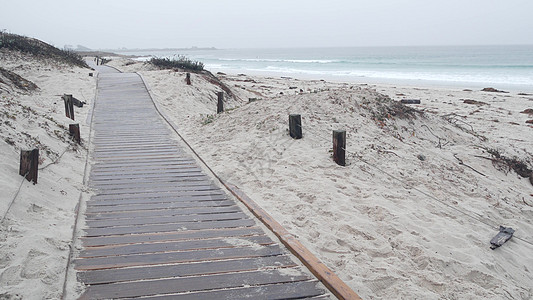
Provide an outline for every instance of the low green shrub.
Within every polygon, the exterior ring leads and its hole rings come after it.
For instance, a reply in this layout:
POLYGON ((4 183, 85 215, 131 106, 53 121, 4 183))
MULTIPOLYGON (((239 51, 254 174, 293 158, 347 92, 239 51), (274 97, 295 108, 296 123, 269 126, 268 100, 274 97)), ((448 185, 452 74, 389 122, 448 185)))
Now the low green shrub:
POLYGON ((204 65, 202 62, 190 60, 190 59, 182 55, 177 56, 172 58, 164 57, 166 58, 159 58, 155 57, 151 59, 147 62, 161 69, 179 69, 195 71, 204 71, 204 65))

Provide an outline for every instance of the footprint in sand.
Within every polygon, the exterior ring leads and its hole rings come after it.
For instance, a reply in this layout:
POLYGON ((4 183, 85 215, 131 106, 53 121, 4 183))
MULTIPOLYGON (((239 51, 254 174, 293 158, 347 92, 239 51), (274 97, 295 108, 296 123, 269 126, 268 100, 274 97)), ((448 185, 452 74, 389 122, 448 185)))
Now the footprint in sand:
MULTIPOLYGON (((19 266, 13 266, 4 270, 0 275, 0 286, 10 286, 19 284, 22 280, 19 275, 21 267, 19 266)), ((0 294, 0 299, 4 299, 1 297, 2 295, 0 294)))
POLYGON ((20 273, 20 277, 27 279, 32 279, 43 278, 46 274, 46 270, 42 267, 46 265, 45 259, 47 254, 34 249, 31 249, 28 253, 22 264, 22 269, 20 273))

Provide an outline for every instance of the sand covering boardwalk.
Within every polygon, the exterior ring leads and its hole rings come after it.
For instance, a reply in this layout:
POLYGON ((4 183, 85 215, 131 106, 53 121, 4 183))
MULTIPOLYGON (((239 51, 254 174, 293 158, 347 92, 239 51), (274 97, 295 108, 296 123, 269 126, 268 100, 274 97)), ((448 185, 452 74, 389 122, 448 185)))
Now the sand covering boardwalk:
POLYGON ((82 238, 83 248, 75 262, 79 280, 88 286, 82 299, 145 297, 152 299, 293 299, 325 297, 325 292, 316 279, 309 275, 290 256, 286 249, 266 235, 262 228, 231 199, 221 191, 171 136, 171 132, 156 111, 143 82, 137 74, 107 72, 100 72, 97 98, 93 119, 93 145, 90 184, 95 193, 87 203, 85 214, 86 225, 82 238))

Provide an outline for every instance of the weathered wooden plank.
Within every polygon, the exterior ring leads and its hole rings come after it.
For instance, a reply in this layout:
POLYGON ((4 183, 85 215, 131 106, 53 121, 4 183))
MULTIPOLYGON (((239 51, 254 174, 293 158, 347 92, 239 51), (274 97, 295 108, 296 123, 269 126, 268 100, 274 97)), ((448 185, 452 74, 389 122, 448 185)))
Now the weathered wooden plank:
POLYGON ((145 217, 145 216, 127 219, 97 220, 87 220, 86 225, 90 228, 99 228, 117 226, 146 225, 153 224, 175 223, 188 222, 213 221, 229 220, 244 219, 249 217, 241 212, 234 212, 232 213, 215 213, 195 215, 167 216, 145 217))
POLYGON ((178 168, 176 169, 185 168, 198 168, 194 161, 189 161, 183 162, 173 163, 169 161, 159 163, 139 164, 131 165, 133 164, 118 164, 113 166, 105 165, 93 165, 91 168, 91 172, 99 173, 100 172, 108 172, 114 170, 114 169, 119 170, 134 170, 157 169, 171 169, 178 168))
MULTIPOLYGON (((110 143, 106 145, 100 144, 95 144, 95 151, 100 150, 112 150, 125 149, 123 150, 132 149, 147 149, 158 148, 162 147, 175 146, 175 142, 156 142, 150 141, 152 142, 148 142, 136 145, 121 145, 114 143, 110 143)), ((182 149, 178 147, 178 151, 182 152, 183 153, 182 149)))
POLYGON ((264 235, 245 237, 233 238, 228 238, 210 239, 186 241, 179 241, 137 244, 97 247, 93 247, 80 252, 79 257, 83 258, 102 257, 154 253, 182 251, 231 248, 245 246, 258 248, 265 245, 273 244, 273 241, 268 237, 264 235))
POLYGON ((175 147, 170 148, 166 148, 146 149, 124 150, 124 149, 112 151, 113 150, 95 150, 92 155, 94 159, 109 157, 134 156, 146 156, 157 155, 161 154, 162 155, 173 154, 179 149, 175 147))
POLYGON ((244 227, 240 228, 211 229, 163 233, 156 233, 142 234, 123 236, 88 237, 82 237, 83 245, 87 247, 116 245, 123 244, 146 243, 169 241, 204 239, 227 237, 234 237, 258 235, 264 234, 264 231, 257 227, 244 227))
POLYGON ((160 144, 156 146, 147 145, 133 148, 129 147, 111 147, 107 148, 99 147, 95 147, 92 153, 96 154, 105 153, 116 153, 119 151, 120 153, 139 152, 147 152, 151 153, 155 151, 156 152, 166 152, 173 151, 182 152, 181 148, 174 144, 168 144, 164 145, 160 144))
POLYGON ((280 284, 264 285, 251 287, 228 289, 211 290, 198 292, 190 292, 178 294, 162 295, 136 298, 134 299, 167 300, 217 300, 223 299, 242 300, 247 300, 251 299, 258 300, 274 300, 297 299, 330 299, 329 296, 321 297, 315 297, 323 294, 324 292, 318 285, 318 281, 311 281, 289 282, 280 284))
POLYGON ((197 214, 212 214, 223 213, 240 212, 241 210, 237 205, 231 205, 233 206, 211 207, 187 208, 164 209, 156 210, 128 211, 124 212, 108 212, 92 213, 86 214, 86 220, 126 219, 141 217, 162 216, 175 216, 197 214))
POLYGON ((227 196, 220 194, 218 195, 207 195, 185 196, 166 197, 148 198, 144 197, 138 198, 133 198, 111 199, 104 200, 92 199, 86 202, 88 207, 93 206, 111 206, 122 205, 145 204, 162 203, 185 202, 214 201, 218 201, 227 200, 227 196))
POLYGON ((200 181, 208 182, 212 183, 211 178, 204 174, 204 176, 184 177, 163 176, 149 179, 144 178, 130 179, 117 179, 101 180, 97 180, 91 181, 91 185, 96 187, 101 186, 111 185, 134 184, 157 183, 161 182, 162 183, 173 183, 178 184, 187 182, 200 181))
POLYGON ((91 185, 97 190, 103 191, 114 190, 125 190, 136 189, 151 188, 156 187, 162 189, 166 189, 174 187, 191 186, 213 186, 213 182, 206 179, 202 180, 198 180, 196 177, 196 180, 192 180, 170 181, 167 182, 163 181, 155 181, 151 182, 149 181, 118 184, 114 184, 107 182, 96 182, 91 185))
POLYGON ((171 192, 167 191, 147 192, 140 192, 132 194, 114 195, 97 195, 90 198, 93 200, 108 200, 127 199, 150 198, 173 197, 201 196, 205 196, 226 195, 220 190, 208 190, 206 191, 177 191, 171 192))
POLYGON ((179 165, 167 165, 145 166, 130 166, 118 167, 114 170, 107 168, 95 168, 92 170, 94 175, 125 174, 146 174, 147 172, 151 173, 155 173, 158 171, 162 173, 169 171, 179 171, 184 173, 191 172, 191 171, 196 172, 201 171, 201 168, 193 164, 183 164, 179 165))
POLYGON ((178 155, 174 154, 148 154, 146 155, 130 155, 118 156, 102 157, 98 157, 98 160, 102 161, 121 162, 125 162, 129 161, 132 163, 136 163, 134 162, 138 160, 155 159, 169 159, 179 157, 178 155))
POLYGON ((175 173, 153 174, 145 174, 123 175, 91 175, 90 178, 91 181, 103 181, 112 180, 133 179, 140 179, 155 178, 172 177, 176 178, 185 177, 194 177, 205 176, 204 172, 197 172, 195 173, 175 173))
MULTIPOLYGON (((159 160, 137 161, 134 166, 144 166, 149 165, 147 166, 172 165, 195 164, 196 164, 195 160, 187 157, 176 157, 176 158, 165 160, 159 160)), ((109 168, 122 167, 133 166, 132 164, 127 162, 121 163, 102 163, 96 162, 92 164, 92 169, 100 168, 105 169, 109 168)))
POLYGON ((94 170, 93 175, 98 176, 121 175, 151 174, 184 173, 194 173, 201 172, 201 168, 194 166, 193 167, 189 166, 175 166, 167 168, 158 168, 148 167, 136 169, 132 169, 118 168, 113 173, 108 170, 94 170))
POLYGON ((76 259, 75 264, 77 270, 92 270, 117 268, 137 266, 156 265, 174 263, 197 262, 223 260, 230 259, 275 256, 285 254, 283 250, 277 245, 268 245, 259 249, 250 247, 235 248, 185 251, 138 255, 132 255, 113 257, 94 258, 76 259))
POLYGON ((169 193, 174 192, 178 193, 185 192, 190 192, 217 191, 220 189, 212 184, 206 185, 174 185, 170 186, 162 187, 158 185, 154 184, 155 185, 138 188, 120 189, 97 189, 98 196, 115 195, 128 195, 141 193, 145 194, 149 192, 158 193, 169 193))
POLYGON ((108 285, 92 285, 87 288, 86 295, 90 295, 90 297, 103 298, 128 297, 132 297, 147 296, 173 293, 233 288, 273 284, 303 281, 309 280, 309 277, 302 275, 290 275, 278 270, 266 270, 264 271, 257 271, 216 275, 210 275, 198 277, 191 277, 144 281, 119 283, 108 285))
POLYGON ((215 228, 229 228, 248 227, 256 225, 254 220, 250 219, 237 219, 239 220, 219 221, 193 222, 170 223, 140 226, 127 226, 121 227, 99 228, 90 228, 84 229, 85 235, 89 237, 94 236, 102 236, 117 235, 146 233, 167 232, 204 229, 215 228))
MULTIPOLYGON (((164 145, 168 143, 168 139, 165 139, 157 140, 148 139, 144 141, 124 141, 114 140, 106 142, 98 142, 97 144, 96 140, 93 144, 95 145, 95 149, 106 148, 112 148, 131 147, 154 146, 160 145, 164 145)), ((180 150, 181 153, 183 153, 183 150, 180 150)))
POLYGON ((99 180, 120 179, 125 179, 148 178, 159 178, 164 176, 183 177, 189 177, 206 175, 201 171, 189 172, 177 172, 173 171, 171 172, 163 172, 159 173, 155 172, 154 173, 128 174, 112 174, 107 175, 93 174, 90 177, 91 180, 99 180))
POLYGON ((213 201, 191 202, 184 202, 162 203, 135 205, 108 206, 97 206, 87 207, 86 213, 90 214, 94 213, 117 212, 139 211, 152 210, 172 209, 185 208, 193 208, 216 207, 232 206, 236 203, 233 201, 226 200, 222 201, 213 201))
MULTIPOLYGON (((82 272, 78 273, 78 278, 87 284, 103 284, 129 281, 167 278, 200 275, 209 275, 221 273, 251 271, 259 269, 266 269, 274 267, 279 268, 295 267, 296 265, 288 256, 284 255, 274 256, 250 258, 244 258, 221 261, 214 261, 195 263, 188 263, 168 265, 145 267, 139 267, 118 269, 94 270, 82 272)), ((225 300, 231 298, 221 298, 225 300)))

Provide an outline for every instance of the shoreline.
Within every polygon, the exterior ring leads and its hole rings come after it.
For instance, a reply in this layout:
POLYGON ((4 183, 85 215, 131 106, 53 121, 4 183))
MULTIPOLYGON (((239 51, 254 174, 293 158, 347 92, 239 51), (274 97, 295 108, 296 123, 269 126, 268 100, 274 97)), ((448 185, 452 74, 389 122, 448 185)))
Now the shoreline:
POLYGON ((474 90, 480 90, 484 88, 494 88, 511 93, 525 93, 533 95, 533 85, 519 85, 499 84, 475 82, 459 82, 443 81, 416 79, 404 79, 388 78, 368 77, 362 76, 360 77, 336 75, 321 75, 297 73, 254 70, 242 70, 222 68, 208 68, 214 75, 218 72, 234 75, 242 74, 265 77, 288 77, 300 80, 318 81, 323 80, 337 83, 360 84, 371 84, 391 86, 400 86, 414 88, 435 88, 440 89, 463 90, 467 89, 474 90))

